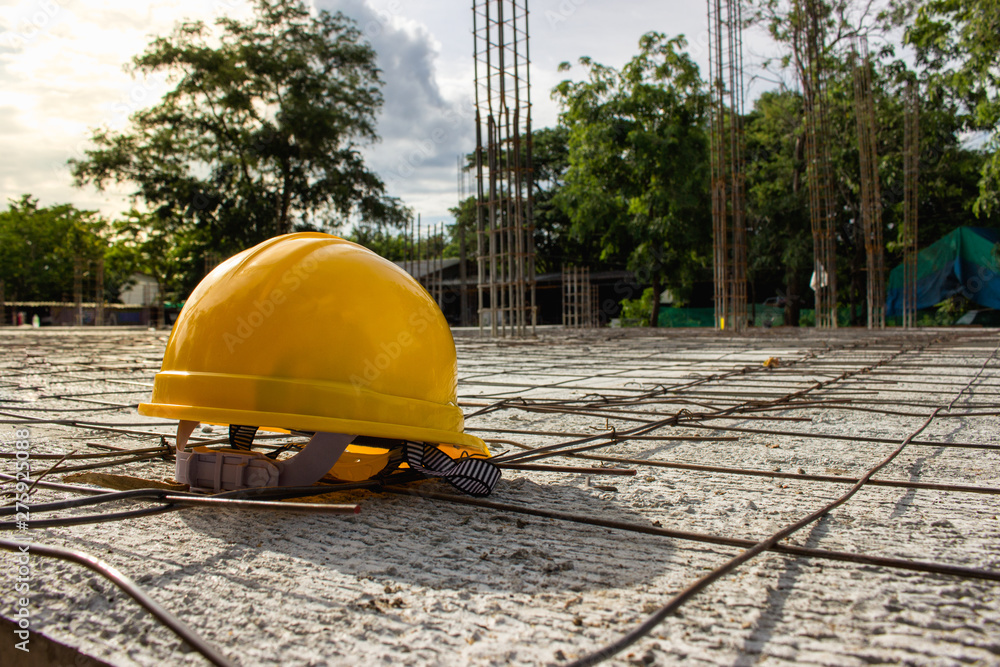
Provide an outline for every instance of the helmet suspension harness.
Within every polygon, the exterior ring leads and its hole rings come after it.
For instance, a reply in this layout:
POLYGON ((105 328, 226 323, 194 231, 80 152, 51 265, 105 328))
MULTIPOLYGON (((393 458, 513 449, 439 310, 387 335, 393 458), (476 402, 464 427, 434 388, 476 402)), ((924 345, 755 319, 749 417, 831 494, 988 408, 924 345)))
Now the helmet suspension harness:
MULTIPOLYGON (((185 420, 178 423, 175 476, 178 483, 186 483, 194 491, 217 492, 249 488, 311 485, 320 480, 337 462, 357 436, 322 432, 314 433, 303 449, 289 459, 277 460, 277 456, 290 447, 283 447, 267 454, 252 451, 253 440, 258 428, 254 426, 234 425, 229 426, 230 450, 216 450, 203 446, 186 449, 187 442, 199 422, 185 420)), ((442 478, 458 490, 476 497, 490 496, 501 475, 499 468, 489 460, 477 458, 462 458, 457 461, 432 444, 405 440, 397 441, 361 437, 368 442, 378 440, 380 445, 388 445, 388 462, 374 477, 385 478, 403 464, 426 477, 442 478)))

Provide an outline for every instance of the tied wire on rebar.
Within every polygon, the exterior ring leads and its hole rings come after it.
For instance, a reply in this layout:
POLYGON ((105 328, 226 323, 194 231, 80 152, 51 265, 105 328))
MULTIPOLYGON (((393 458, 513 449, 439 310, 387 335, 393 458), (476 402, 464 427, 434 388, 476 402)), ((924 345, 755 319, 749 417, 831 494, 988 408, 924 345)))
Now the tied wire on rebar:
POLYGON ((885 256, 883 235, 881 195, 878 164, 876 116, 871 76, 872 63, 869 55, 867 37, 859 36, 854 41, 854 55, 853 80, 860 167, 862 232, 866 259, 867 278, 866 282, 867 324, 868 329, 881 329, 885 327, 886 286, 885 281, 885 256))
POLYGON ((534 334, 537 321, 533 204, 532 130, 530 92, 530 63, 527 0, 473 0, 473 17, 476 115, 478 308, 480 336, 488 325, 492 336, 525 336, 534 334))
POLYGON ((741 333, 747 328, 747 247, 743 118, 744 110, 744 92, 742 46, 742 17, 740 0, 708 0, 710 87, 711 97, 710 138, 715 324, 716 328, 741 333))

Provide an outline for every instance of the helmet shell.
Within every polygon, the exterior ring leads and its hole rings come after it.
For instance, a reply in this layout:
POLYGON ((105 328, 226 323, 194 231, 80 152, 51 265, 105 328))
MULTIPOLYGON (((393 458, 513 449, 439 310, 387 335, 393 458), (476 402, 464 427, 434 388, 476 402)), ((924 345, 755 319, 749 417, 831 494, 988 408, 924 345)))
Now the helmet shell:
POLYGON ((332 235, 308 232, 275 237, 226 260, 205 277, 188 298, 174 326, 148 403, 139 404, 141 415, 224 424, 244 424, 270 428, 343 433, 448 444, 458 455, 489 456, 483 440, 464 432, 464 418, 457 404, 457 358, 452 334, 438 306, 420 284, 399 267, 363 247, 332 235))

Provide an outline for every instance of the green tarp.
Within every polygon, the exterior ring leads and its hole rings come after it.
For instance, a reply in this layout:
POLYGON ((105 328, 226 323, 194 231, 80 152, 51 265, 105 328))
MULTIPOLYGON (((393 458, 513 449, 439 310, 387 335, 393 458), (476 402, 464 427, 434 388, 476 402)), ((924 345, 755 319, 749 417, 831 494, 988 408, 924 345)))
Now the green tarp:
MULTIPOLYGON (((966 227, 959 227, 918 253, 917 272, 917 310, 933 306, 959 293, 983 307, 1000 309, 1000 279, 994 247, 1000 240, 1000 233, 993 229, 966 227)), ((902 308, 903 266, 899 265, 891 271, 887 287, 886 315, 899 316, 902 308)))

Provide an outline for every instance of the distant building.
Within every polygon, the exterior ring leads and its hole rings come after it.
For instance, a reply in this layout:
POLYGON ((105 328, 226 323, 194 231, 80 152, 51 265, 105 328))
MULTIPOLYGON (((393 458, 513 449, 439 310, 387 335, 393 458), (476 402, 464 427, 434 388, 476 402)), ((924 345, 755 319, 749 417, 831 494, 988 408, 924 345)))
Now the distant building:
MULTIPOLYGON (((440 282, 443 294, 439 304, 449 324, 453 326, 478 326, 478 267, 475 259, 471 258, 466 262, 464 279, 460 260, 455 257, 440 260, 399 261, 395 263, 416 278, 436 300, 438 290, 435 286, 440 282), (443 275, 439 279, 439 270, 443 275)), ((606 325, 612 317, 617 317, 620 310, 620 301, 624 298, 640 298, 642 287, 636 283, 633 272, 622 270, 595 272, 590 275, 593 288, 593 308, 601 325, 606 325)), ((537 324, 562 324, 562 272, 554 272, 536 275, 537 324)), ((489 290, 484 292, 484 308, 489 306, 489 290)))
POLYGON ((141 273, 133 273, 130 277, 130 285, 122 289, 120 293, 121 303, 128 306, 150 306, 158 303, 160 295, 160 290, 158 282, 154 277, 141 273))

